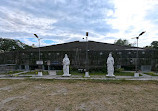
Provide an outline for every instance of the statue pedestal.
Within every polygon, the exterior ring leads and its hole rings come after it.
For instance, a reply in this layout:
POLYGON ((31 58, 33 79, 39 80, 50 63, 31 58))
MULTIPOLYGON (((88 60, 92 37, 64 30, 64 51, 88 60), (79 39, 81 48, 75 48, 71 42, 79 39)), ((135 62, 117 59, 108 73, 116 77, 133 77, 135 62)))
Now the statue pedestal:
POLYGON ((139 77, 139 73, 134 73, 134 77, 139 77))
POLYGON ((42 72, 38 72, 38 76, 43 76, 42 72))
POLYGON ((56 75, 56 71, 53 70, 49 70, 48 73, 50 75, 56 75))
POLYGON ((83 77, 90 77, 89 74, 89 72, 85 72, 85 76, 83 77))
POLYGON ((114 77, 116 76, 112 74, 112 75, 107 74, 106 77, 114 77))
POLYGON ((70 74, 63 74, 62 77, 70 77, 72 75, 70 74))

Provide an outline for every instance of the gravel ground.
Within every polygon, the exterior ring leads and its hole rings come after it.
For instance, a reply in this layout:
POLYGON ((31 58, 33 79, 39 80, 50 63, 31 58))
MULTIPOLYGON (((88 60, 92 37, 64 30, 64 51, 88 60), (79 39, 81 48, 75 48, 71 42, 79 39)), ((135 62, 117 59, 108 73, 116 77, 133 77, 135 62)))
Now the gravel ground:
POLYGON ((158 81, 112 81, 90 80, 44 80, 40 79, 38 80, 0 80, 0 111, 57 111, 158 111, 158 81))

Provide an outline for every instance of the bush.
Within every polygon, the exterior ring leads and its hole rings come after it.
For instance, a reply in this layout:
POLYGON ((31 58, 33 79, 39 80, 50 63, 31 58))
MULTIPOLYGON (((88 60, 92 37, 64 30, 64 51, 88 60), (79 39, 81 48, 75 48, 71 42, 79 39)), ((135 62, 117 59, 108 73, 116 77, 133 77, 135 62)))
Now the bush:
POLYGON ((10 71, 6 74, 12 74, 21 72, 23 71, 10 71))
POLYGON ((125 70, 122 68, 118 68, 116 69, 115 70, 116 73, 119 73, 125 70))

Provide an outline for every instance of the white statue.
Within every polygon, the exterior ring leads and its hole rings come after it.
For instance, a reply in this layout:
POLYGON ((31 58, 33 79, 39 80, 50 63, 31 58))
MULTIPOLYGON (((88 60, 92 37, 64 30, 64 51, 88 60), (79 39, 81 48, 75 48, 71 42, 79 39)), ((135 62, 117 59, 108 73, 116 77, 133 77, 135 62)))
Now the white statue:
POLYGON ((105 76, 113 76, 111 77, 115 76, 114 73, 114 65, 113 67, 114 63, 114 58, 113 58, 111 53, 110 53, 108 58, 107 61, 107 70, 108 74, 105 76))
POLYGON ((65 56, 63 60, 63 74, 64 72, 63 76, 71 76, 71 74, 69 74, 69 69, 70 61, 66 53, 65 56))

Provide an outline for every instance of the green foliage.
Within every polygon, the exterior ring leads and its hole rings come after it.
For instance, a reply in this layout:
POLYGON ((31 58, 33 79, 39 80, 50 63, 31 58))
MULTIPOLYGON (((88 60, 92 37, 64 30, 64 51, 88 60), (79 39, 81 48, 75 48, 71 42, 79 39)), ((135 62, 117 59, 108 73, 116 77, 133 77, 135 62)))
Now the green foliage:
POLYGON ((158 76, 158 75, 157 75, 153 72, 146 72, 143 74, 146 74, 152 76, 158 76))
POLYGON ((73 68, 70 66, 69 68, 70 72, 73 71, 78 71, 78 69, 77 68, 73 68))
POLYGON ((88 72, 91 74, 89 75, 105 75, 107 73, 105 72, 97 71, 88 72))
POLYGON ((120 45, 131 46, 133 45, 129 43, 128 40, 124 39, 125 40, 119 39, 114 42, 114 44, 120 45))
MULTIPOLYGON (((38 72, 37 70, 33 70, 35 71, 31 71, 24 73, 20 74, 23 75, 27 75, 32 74, 30 75, 35 74, 36 74, 37 76, 38 72)), ((48 75, 48 71, 42 71, 43 76, 44 75, 48 75)))
POLYGON ((57 73, 55 74, 59 75, 63 75, 63 71, 61 70, 59 70, 55 72, 57 73))
MULTIPOLYGON (((130 72, 115 72, 114 75, 117 76, 134 76, 134 73, 130 72)), ((108 72, 104 72, 93 70, 94 71, 91 70, 90 74, 89 72, 90 76, 93 75, 104 75, 104 77, 107 73, 108 72)), ((85 74, 83 73, 85 72, 81 73, 77 71, 71 71, 70 73, 73 75, 79 75, 83 76, 85 74)), ((61 70, 62 71, 57 71, 57 75, 63 75, 63 71, 61 70)), ((119 71, 120 71, 124 69, 120 69, 119 71)))
POLYGON ((18 77, 20 75, 17 74, 15 75, 14 76, 14 77, 18 77))
POLYGON ((151 47, 157 49, 158 49, 158 41, 154 41, 151 43, 151 47))
POLYGON ((151 46, 147 46, 143 47, 145 48, 152 49, 150 48, 158 49, 158 41, 154 41, 149 45, 151 46))
POLYGON ((134 73, 132 72, 117 72, 113 74, 116 76, 134 76, 134 73))
POLYGON ((19 50, 31 48, 32 47, 25 44, 18 40, 9 39, 1 38, 0 39, 0 51, 3 52, 17 50, 19 50))
MULTIPOLYGON (((76 71, 70 71, 70 74, 75 75, 83 75, 83 73, 76 71)), ((56 72, 58 76, 59 75, 63 75, 63 71, 61 70, 60 70, 56 72)))
MULTIPOLYGON (((130 72, 115 72, 114 75, 117 76, 134 76, 134 73, 130 72)), ((108 73, 98 72, 91 72, 90 75, 106 75, 108 73)))
POLYGON ((153 47, 149 46, 145 46, 144 48, 151 49, 153 47))
POLYGON ((10 71, 6 74, 13 74, 18 73, 23 71, 10 71))
POLYGON ((115 70, 116 73, 119 73, 125 70, 122 68, 118 68, 116 69, 115 70))

